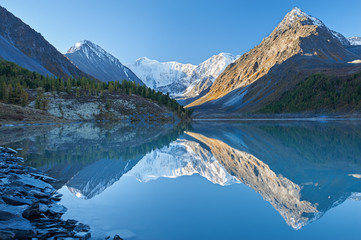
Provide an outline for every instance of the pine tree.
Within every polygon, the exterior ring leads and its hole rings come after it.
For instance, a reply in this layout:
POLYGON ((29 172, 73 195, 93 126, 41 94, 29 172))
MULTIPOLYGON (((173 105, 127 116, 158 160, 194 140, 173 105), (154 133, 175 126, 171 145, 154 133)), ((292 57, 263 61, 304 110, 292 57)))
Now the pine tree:
POLYGON ((72 88, 72 80, 71 82, 70 77, 67 81, 66 88, 67 93, 70 93, 72 88))
POLYGON ((0 100, 5 101, 6 99, 7 86, 5 80, 1 79, 0 88, 0 100))
POLYGON ((42 102, 44 97, 43 96, 43 92, 42 88, 38 88, 37 91, 37 96, 35 102, 35 108, 37 109, 41 109, 42 102))
POLYGON ((108 89, 108 90, 110 93, 114 91, 114 86, 112 82, 109 82, 108 89))
POLYGON ((80 87, 77 87, 76 90, 76 97, 80 97, 80 87))

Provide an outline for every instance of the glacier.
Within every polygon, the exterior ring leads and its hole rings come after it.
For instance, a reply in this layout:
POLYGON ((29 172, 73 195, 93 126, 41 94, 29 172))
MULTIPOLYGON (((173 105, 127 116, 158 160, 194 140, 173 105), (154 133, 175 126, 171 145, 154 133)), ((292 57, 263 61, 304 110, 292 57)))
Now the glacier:
POLYGON ((165 93, 169 93, 171 97, 174 97, 178 100, 192 98, 196 97, 209 90, 209 88, 214 81, 225 69, 229 65, 239 58, 239 55, 233 55, 229 53, 222 53, 224 52, 214 55, 198 65, 189 64, 185 64, 173 61, 167 62, 161 62, 143 57, 138 59, 132 64, 126 65, 149 87, 165 93))

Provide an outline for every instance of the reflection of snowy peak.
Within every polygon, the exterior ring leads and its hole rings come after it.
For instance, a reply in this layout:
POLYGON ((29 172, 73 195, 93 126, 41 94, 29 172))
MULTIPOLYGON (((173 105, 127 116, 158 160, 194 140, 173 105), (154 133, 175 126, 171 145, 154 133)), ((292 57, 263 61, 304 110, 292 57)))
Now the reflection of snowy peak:
POLYGON ((213 157, 209 151, 201 147, 200 144, 192 141, 184 140, 178 140, 170 144, 170 146, 155 150, 143 157, 135 167, 126 174, 136 177, 139 181, 144 182, 157 179, 161 177, 168 178, 176 178, 182 176, 189 176, 194 174, 198 174, 215 184, 218 184, 224 186, 239 182, 235 178, 230 175, 213 157))
POLYGON ((197 66, 190 64, 184 64, 176 62, 160 62, 146 58, 139 58, 136 62, 129 66, 147 86, 163 92, 168 92, 172 95, 177 95, 187 93, 192 93, 192 97, 200 95, 194 88, 196 86, 209 80, 206 84, 207 89, 218 76, 227 66, 239 57, 226 53, 221 53, 211 57, 197 66))

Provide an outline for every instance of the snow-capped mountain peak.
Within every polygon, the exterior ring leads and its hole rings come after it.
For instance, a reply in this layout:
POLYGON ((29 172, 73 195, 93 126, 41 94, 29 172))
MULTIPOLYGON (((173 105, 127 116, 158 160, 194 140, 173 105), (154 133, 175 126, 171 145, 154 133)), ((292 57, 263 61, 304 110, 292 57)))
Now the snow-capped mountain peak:
POLYGON ((129 68, 133 70, 137 75, 147 86, 163 92, 168 92, 173 96, 184 96, 184 94, 192 92, 191 97, 197 97, 203 90, 207 90, 220 73, 231 63, 236 60, 239 56, 235 56, 231 54, 222 52, 222 53, 215 55, 198 65, 188 64, 183 64, 175 61, 161 62, 144 57, 137 59, 134 63, 129 65, 129 68), (193 90, 195 86, 198 90, 193 90))
POLYGON ((95 54, 100 58, 105 58, 109 60, 114 63, 120 63, 119 60, 104 50, 104 49, 88 40, 85 40, 78 42, 67 51, 67 55, 68 54, 74 53, 78 51, 83 51, 89 59, 90 57, 91 59, 91 53, 95 54))
POLYGON ((190 77, 193 71, 197 66, 190 64, 184 64, 177 62, 173 61, 165 62, 158 62, 160 61, 150 59, 146 57, 143 57, 136 60, 133 64, 129 65, 129 68, 136 73, 139 78, 149 87, 159 90, 160 87, 164 87, 173 83, 181 79, 185 81, 190 77))
POLYGON ((78 42, 71 47, 69 49, 65 55, 80 69, 85 72, 93 76, 98 79, 106 82, 111 81, 119 81, 126 80, 135 82, 142 85, 144 84, 130 69, 125 66, 115 57, 96 44, 95 44, 88 40, 84 40, 78 42))
POLYGON ((346 39, 350 42, 350 45, 361 45, 361 37, 358 37, 354 36, 346 39))
POLYGON ((305 18, 313 25, 315 25, 321 27, 325 26, 324 23, 320 20, 316 18, 311 16, 304 12, 300 9, 296 7, 295 7, 288 13, 283 21, 289 23, 287 24, 291 24, 293 23, 298 19, 305 18))
POLYGON ((285 27, 289 27, 293 26, 296 22, 300 21, 303 25, 313 25, 323 29, 330 32, 336 40, 337 40, 343 45, 350 45, 350 42, 341 34, 340 33, 330 29, 320 20, 319 19, 308 14, 304 12, 300 9, 296 7, 295 7, 288 13, 286 15, 283 20, 276 29, 281 29, 285 27))

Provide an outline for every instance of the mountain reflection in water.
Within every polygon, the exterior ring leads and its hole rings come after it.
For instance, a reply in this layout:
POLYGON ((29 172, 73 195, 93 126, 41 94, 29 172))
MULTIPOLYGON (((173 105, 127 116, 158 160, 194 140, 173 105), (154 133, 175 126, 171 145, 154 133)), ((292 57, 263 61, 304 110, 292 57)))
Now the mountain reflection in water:
POLYGON ((197 174, 218 186, 226 186, 243 183, 258 193, 278 211, 290 227, 300 229, 307 224, 320 218, 325 212, 348 199, 360 200, 361 193, 361 127, 357 122, 339 122, 327 123, 305 122, 284 122, 280 123, 268 122, 218 122, 214 123, 204 122, 196 122, 189 126, 156 125, 97 123, 76 124, 48 127, 44 130, 18 128, 11 131, 5 128, 0 129, 1 141, 12 139, 10 143, 2 142, 10 147, 23 149, 20 154, 27 159, 26 164, 40 169, 60 180, 56 185, 58 189, 65 186, 78 197, 85 199, 91 199, 99 195, 123 177, 133 177, 142 182, 156 181, 161 178, 175 178, 197 174))

